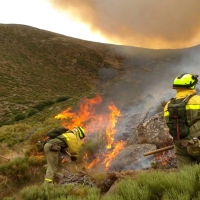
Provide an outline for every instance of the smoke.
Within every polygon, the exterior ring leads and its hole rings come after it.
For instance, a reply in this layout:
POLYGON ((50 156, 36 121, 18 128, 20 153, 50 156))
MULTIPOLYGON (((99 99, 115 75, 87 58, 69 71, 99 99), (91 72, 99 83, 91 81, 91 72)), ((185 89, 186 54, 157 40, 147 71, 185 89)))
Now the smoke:
POLYGON ((138 170, 151 168, 151 164, 154 160, 154 156, 152 154, 151 156, 145 157, 143 157, 137 160, 137 162, 134 162, 129 165, 125 166, 124 167, 122 170, 138 170))
MULTIPOLYGON (((123 64, 125 73, 120 74, 120 79, 112 85, 106 88, 106 94, 105 98, 114 103, 120 111, 121 115, 118 119, 116 126, 117 132, 115 136, 115 140, 127 139, 134 131, 137 125, 143 121, 144 119, 147 120, 158 112, 158 108, 161 102, 168 101, 175 96, 176 92, 172 87, 173 82, 176 77, 181 74, 186 73, 198 74, 200 77, 200 46, 182 50, 169 50, 172 52, 161 58, 145 58, 135 55, 126 59, 123 64)), ((100 77, 104 77, 104 73, 107 73, 107 70, 102 70, 100 77)), ((103 82, 99 85, 105 85, 107 79, 103 79, 103 82)), ((197 86, 197 94, 199 94, 200 82, 197 86)), ((149 54, 152 54, 152 51, 162 51, 160 50, 148 50, 149 54)), ((117 76, 113 71, 109 71, 114 75, 117 76)), ((159 112, 163 111, 161 106, 159 112)), ((108 72, 109 77, 112 76, 108 72)))
POLYGON ((74 18, 86 24, 88 24, 93 32, 98 32, 112 43, 124 45, 158 49, 165 48, 179 48, 195 46, 200 43, 200 0, 194 0, 190 1, 186 0, 165 0, 161 1, 157 0, 142 0, 138 1, 134 0, 126 0, 122 1, 118 0, 73 0, 49 0, 55 8, 61 11, 65 11, 71 13, 74 18))

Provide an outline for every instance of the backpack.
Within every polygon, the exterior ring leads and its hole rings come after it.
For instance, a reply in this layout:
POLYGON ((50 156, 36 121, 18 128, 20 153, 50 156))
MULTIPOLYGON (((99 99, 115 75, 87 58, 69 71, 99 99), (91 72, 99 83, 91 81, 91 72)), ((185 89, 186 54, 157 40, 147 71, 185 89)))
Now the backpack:
POLYGON ((193 95, 189 95, 184 98, 178 99, 172 98, 169 103, 168 106, 169 117, 169 121, 167 123, 167 127, 168 125, 170 135, 172 136, 174 141, 182 139, 188 137, 190 132, 189 127, 187 123, 186 112, 186 105, 190 98, 196 94, 191 94, 193 95))
POLYGON ((60 135, 64 133, 69 130, 69 129, 62 127, 58 128, 55 128, 51 130, 47 133, 47 136, 52 139, 55 138, 60 135))
POLYGON ((47 139, 43 141, 39 140, 36 145, 38 153, 39 152, 43 152, 44 150, 44 145, 51 139, 55 138, 60 135, 64 133, 69 130, 69 129, 62 127, 58 128, 51 129, 46 135, 49 137, 47 139))

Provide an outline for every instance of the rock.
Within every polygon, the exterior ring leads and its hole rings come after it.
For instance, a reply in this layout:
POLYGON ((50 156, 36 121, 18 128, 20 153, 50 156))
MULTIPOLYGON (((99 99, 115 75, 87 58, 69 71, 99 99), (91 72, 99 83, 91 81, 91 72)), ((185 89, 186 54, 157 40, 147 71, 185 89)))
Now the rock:
POLYGON ((139 144, 144 143, 152 144, 156 145, 157 148, 162 148, 160 147, 167 146, 166 144, 170 145, 174 142, 172 142, 172 138, 168 131, 168 128, 164 120, 163 113, 161 112, 162 113, 157 113, 156 115, 152 117, 147 121, 139 124, 134 132, 128 140, 127 143, 127 145, 135 144, 139 144))
POLYGON ((153 144, 132 144, 134 145, 130 145, 120 152, 116 158, 111 162, 111 165, 109 169, 110 170, 118 171, 130 169, 139 169, 137 168, 143 169, 148 168, 150 167, 150 163, 153 158, 153 156, 144 157, 143 154, 146 152, 151 151, 156 149, 156 146, 153 144))

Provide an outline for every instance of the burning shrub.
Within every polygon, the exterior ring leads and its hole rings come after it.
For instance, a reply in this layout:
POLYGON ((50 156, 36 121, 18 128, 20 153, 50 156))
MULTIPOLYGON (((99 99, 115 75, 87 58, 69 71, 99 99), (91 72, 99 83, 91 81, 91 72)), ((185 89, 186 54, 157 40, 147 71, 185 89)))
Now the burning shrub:
POLYGON ((106 141, 102 139, 96 140, 88 139, 90 140, 86 140, 83 146, 81 147, 80 152, 80 159, 83 160, 85 159, 85 155, 90 161, 90 159, 94 159, 101 149, 105 149, 104 148, 106 144, 106 141))

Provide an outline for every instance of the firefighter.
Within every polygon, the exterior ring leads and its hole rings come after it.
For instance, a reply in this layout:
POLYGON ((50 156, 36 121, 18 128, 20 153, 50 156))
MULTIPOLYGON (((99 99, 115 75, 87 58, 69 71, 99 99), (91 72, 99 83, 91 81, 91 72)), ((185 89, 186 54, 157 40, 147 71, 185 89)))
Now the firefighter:
POLYGON ((55 177, 60 178, 61 178, 62 174, 58 173, 59 154, 63 149, 67 149, 70 154, 71 160, 72 161, 76 161, 78 156, 78 151, 82 144, 82 140, 85 136, 85 130, 81 127, 74 127, 74 128, 70 130, 63 127, 59 127, 61 128, 55 129, 50 131, 50 134, 47 133, 49 136, 52 132, 54 135, 54 137, 48 139, 44 146, 44 152, 47 162, 47 168, 44 182, 47 183, 53 183, 55 178, 55 177), (55 133, 61 133, 57 135, 55 138, 55 133))
POLYGON ((172 136, 174 140, 174 148, 178 170, 179 168, 180 170, 183 166, 197 163, 198 165, 200 162, 200 141, 199 143, 200 135, 200 96, 196 94, 196 90, 195 89, 198 82, 198 75, 188 74, 190 73, 185 73, 176 77, 173 83, 173 87, 176 91, 176 96, 166 104, 164 108, 164 117, 167 124, 169 128, 169 131, 172 136), (184 105, 183 99, 186 101, 185 106, 174 106, 174 102, 179 105, 181 105, 180 102, 184 105))

